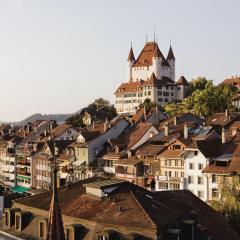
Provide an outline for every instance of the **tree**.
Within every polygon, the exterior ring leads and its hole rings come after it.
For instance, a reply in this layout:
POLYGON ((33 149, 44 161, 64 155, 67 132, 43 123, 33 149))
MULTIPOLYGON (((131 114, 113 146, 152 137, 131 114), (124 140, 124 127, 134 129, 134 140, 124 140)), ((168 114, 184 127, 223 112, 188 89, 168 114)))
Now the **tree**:
POLYGON ((66 124, 71 125, 74 127, 85 127, 85 126, 80 115, 81 114, 76 114, 74 115, 73 115, 67 118, 65 121, 66 124))
POLYGON ((212 81, 210 80, 208 80, 204 77, 197 77, 196 79, 192 79, 189 83, 189 95, 191 95, 197 90, 204 90, 208 82, 212 81))
POLYGON ((151 102, 151 100, 147 98, 148 99, 143 100, 145 101, 139 105, 139 108, 144 108, 145 106, 146 112, 150 112, 151 109, 156 106, 156 103, 151 102))
POLYGON ((210 201, 210 205, 217 211, 222 215, 226 216, 228 220, 236 230, 240 233, 240 176, 236 174, 236 176, 229 177, 224 179, 224 177, 221 178, 218 184, 220 195, 220 200, 218 200, 210 201))
POLYGON ((227 85, 221 86, 214 86, 212 81, 208 81, 205 86, 206 87, 202 90, 198 89, 197 90, 193 92, 192 96, 189 96, 185 101, 185 107, 188 109, 192 109, 194 113, 200 116, 209 117, 216 113, 217 112, 223 112, 227 109, 231 111, 235 111, 236 110, 232 104, 231 100, 233 95, 235 94, 235 90, 231 87, 227 85))
POLYGON ((105 99, 100 97, 101 98, 94 99, 96 100, 92 103, 88 105, 88 107, 93 109, 96 110, 97 110, 103 107, 107 107, 111 104, 110 103, 109 101, 105 99))

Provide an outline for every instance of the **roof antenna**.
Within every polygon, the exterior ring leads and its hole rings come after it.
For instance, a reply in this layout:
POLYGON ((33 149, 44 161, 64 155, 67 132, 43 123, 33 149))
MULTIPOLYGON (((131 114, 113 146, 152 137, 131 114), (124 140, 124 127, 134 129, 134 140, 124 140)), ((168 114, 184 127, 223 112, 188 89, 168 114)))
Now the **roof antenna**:
POLYGON ((148 31, 146 29, 146 44, 148 41, 148 31))

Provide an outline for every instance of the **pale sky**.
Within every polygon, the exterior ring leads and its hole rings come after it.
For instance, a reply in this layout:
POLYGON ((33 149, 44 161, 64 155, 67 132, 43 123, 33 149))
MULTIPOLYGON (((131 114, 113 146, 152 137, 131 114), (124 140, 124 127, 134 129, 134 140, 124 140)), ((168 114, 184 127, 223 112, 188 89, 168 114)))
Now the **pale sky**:
POLYGON ((18 121, 34 113, 69 113, 74 112, 91 102, 98 97, 104 97, 113 102, 113 92, 121 82, 126 81, 127 57, 131 42, 136 57, 144 45, 147 30, 149 40, 153 40, 153 30, 156 29, 156 34, 161 51, 166 55, 171 38, 176 60, 176 77, 184 73, 188 80, 200 76, 205 76, 217 83, 228 77, 240 75, 239 63, 240 47, 240 27, 240 0, 203 0, 199 1, 189 0, 87 0, 54 0, 6 0, 0 0, 0 80, 1 84, 0 103, 0 121, 18 121))

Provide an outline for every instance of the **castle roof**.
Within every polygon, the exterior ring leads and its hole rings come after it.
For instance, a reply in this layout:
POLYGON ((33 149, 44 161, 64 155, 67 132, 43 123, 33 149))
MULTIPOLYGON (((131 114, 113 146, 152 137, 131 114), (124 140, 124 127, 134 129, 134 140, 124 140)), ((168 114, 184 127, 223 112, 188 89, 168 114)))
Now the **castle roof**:
POLYGON ((185 77, 184 76, 180 76, 179 80, 177 82, 178 85, 183 85, 188 86, 189 84, 185 77))
POLYGON ((167 60, 175 60, 175 57, 171 46, 170 46, 167 58, 167 60))
POLYGON ((126 60, 131 61, 135 61, 134 53, 133 52, 132 47, 131 47, 129 52, 128 59, 126 60))
POLYGON ((136 60, 133 67, 151 66, 153 63, 152 64, 152 59, 154 56, 161 57, 163 65, 169 66, 168 62, 166 60, 158 47, 158 44, 155 42, 147 42, 144 47, 143 49, 136 60))

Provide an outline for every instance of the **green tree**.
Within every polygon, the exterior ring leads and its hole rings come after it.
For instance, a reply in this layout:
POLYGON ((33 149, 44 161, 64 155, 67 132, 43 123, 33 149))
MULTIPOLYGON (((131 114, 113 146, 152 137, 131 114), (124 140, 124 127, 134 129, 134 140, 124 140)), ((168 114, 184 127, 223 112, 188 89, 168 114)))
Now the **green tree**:
POLYGON ((218 184, 220 195, 220 199, 218 200, 210 201, 210 205, 217 211, 221 214, 227 217, 229 221, 238 232, 240 233, 240 176, 236 175, 225 179, 221 178, 218 184))
POLYGON ((149 99, 148 98, 144 100, 144 102, 139 105, 139 108, 144 108, 145 106, 146 112, 149 112, 152 108, 156 106, 156 103, 154 103, 149 99))
POLYGON ((212 80, 208 80, 204 77, 197 77, 196 79, 192 79, 189 83, 189 93, 190 95, 194 93, 197 90, 204 90, 208 82, 212 80))
POLYGON ((94 102, 88 105, 88 107, 93 109, 96 110, 97 110, 103 107, 109 107, 110 103, 109 101, 103 98, 96 98, 94 102))
POLYGON ((81 114, 76 114, 74 115, 73 115, 67 118, 65 121, 66 124, 71 125, 74 127, 85 127, 85 126, 80 115, 81 114))
POLYGON ((216 113, 217 112, 222 112, 226 110, 227 109, 231 111, 235 111, 236 110, 233 106, 231 101, 232 97, 235 93, 235 90, 231 88, 231 87, 227 85, 221 86, 214 86, 212 81, 208 81, 203 90, 197 89, 197 90, 193 92, 192 96, 189 96, 185 101, 185 107, 188 109, 192 109, 194 113, 200 116, 209 117, 216 113))

